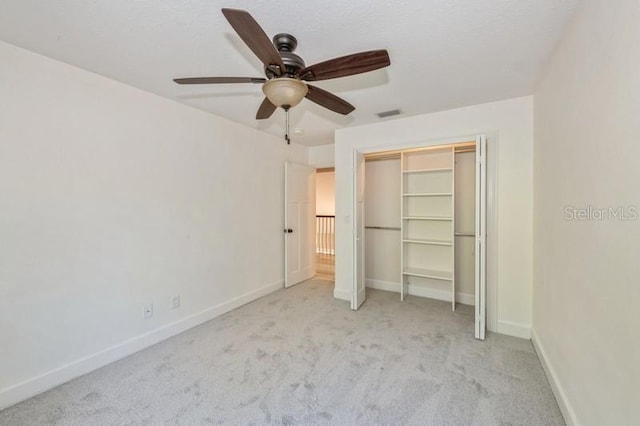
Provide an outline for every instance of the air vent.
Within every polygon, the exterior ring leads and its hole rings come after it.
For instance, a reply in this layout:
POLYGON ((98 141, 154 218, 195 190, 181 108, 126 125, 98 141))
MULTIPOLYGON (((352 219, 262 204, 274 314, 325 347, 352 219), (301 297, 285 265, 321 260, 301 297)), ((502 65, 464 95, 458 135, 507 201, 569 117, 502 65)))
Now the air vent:
POLYGON ((401 114, 401 110, 399 109, 396 109, 392 110, 386 111, 378 113, 377 112, 377 116, 380 118, 384 118, 401 114))

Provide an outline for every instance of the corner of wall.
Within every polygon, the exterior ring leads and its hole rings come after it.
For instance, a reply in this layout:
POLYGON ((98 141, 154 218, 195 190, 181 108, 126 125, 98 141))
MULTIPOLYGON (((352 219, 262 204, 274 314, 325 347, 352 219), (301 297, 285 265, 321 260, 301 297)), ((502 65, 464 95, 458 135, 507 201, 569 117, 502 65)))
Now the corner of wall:
POLYGON ((568 399, 555 370, 550 363, 543 345, 534 328, 531 328, 531 340, 535 350, 541 362, 542 366, 557 402, 565 421, 568 426, 578 425, 580 423, 577 419, 575 412, 568 399))
POLYGON ((502 320, 498 320, 497 329, 498 333, 516 337, 526 339, 531 339, 531 324, 524 324, 510 321, 502 320))

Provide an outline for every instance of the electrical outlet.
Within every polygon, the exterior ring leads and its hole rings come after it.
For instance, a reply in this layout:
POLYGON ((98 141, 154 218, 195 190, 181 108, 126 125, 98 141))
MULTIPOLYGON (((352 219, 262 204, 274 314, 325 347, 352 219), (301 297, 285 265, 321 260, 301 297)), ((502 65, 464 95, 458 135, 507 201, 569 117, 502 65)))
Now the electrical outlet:
POLYGON ((144 306, 143 316, 145 320, 146 319, 151 318, 153 315, 153 304, 151 303, 144 306))
POLYGON ((176 295, 171 298, 171 303, 170 305, 171 309, 176 309, 180 307, 180 295, 176 295))

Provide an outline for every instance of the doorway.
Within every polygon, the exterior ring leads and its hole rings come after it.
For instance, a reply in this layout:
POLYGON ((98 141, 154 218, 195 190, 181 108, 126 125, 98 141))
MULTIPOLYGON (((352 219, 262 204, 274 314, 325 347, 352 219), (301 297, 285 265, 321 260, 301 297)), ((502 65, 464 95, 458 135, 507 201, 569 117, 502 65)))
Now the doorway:
POLYGON ((331 168, 321 168, 316 170, 316 235, 315 239, 316 273, 316 277, 331 281, 335 281, 335 170, 332 166, 331 168))

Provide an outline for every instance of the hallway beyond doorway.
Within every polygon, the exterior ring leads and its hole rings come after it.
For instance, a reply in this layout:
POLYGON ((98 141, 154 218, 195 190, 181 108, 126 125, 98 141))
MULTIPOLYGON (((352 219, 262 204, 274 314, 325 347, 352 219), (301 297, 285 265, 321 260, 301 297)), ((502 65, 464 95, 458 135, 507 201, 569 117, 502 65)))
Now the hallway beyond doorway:
POLYGON ((316 253, 316 277, 328 280, 334 281, 335 277, 335 255, 332 254, 316 253))

